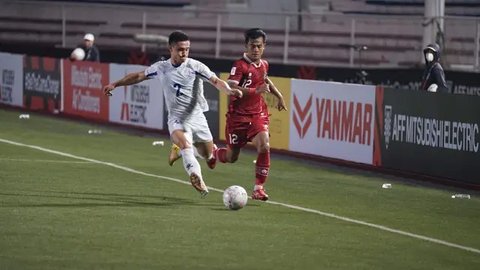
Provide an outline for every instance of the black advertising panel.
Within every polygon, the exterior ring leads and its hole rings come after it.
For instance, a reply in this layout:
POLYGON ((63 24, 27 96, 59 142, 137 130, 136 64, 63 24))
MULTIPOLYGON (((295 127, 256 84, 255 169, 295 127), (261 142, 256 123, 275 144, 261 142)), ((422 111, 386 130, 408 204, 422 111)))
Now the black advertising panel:
POLYGON ((60 110, 61 96, 61 81, 60 60, 52 58, 42 57, 26 56, 24 59, 24 77, 23 81, 24 91, 24 104, 26 108, 37 110, 43 110, 53 112, 60 110))
POLYGON ((457 95, 379 88, 377 92, 376 117, 376 132, 378 144, 375 145, 375 165, 443 178, 453 179, 464 183, 480 184, 480 97, 475 96, 457 95))

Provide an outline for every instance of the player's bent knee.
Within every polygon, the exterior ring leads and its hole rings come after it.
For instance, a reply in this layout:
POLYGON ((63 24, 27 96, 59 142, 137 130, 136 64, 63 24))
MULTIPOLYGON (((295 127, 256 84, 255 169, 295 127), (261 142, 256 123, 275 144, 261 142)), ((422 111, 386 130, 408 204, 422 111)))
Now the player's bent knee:
POLYGON ((265 144, 261 144, 258 149, 258 152, 261 153, 266 153, 270 151, 270 147, 269 143, 263 143, 265 144))

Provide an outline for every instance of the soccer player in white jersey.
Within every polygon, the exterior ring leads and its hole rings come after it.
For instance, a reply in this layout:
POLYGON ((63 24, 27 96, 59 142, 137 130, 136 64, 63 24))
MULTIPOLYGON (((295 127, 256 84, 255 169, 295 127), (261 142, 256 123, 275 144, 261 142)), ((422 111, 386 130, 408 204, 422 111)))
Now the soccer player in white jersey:
POLYGON ((209 109, 203 93, 203 83, 198 79, 207 80, 219 90, 231 95, 242 97, 242 91, 230 88, 226 82, 220 79, 204 64, 194 59, 188 57, 190 48, 190 42, 188 36, 180 31, 174 31, 169 36, 169 44, 170 58, 166 60, 157 62, 141 72, 128 74, 119 80, 103 87, 104 94, 109 96, 116 87, 135 84, 148 79, 157 79, 163 90, 168 112, 168 127, 172 142, 180 148, 183 159, 183 165, 189 176, 192 185, 204 198, 209 192, 203 180, 200 165, 194 155, 193 146, 197 148, 198 153, 209 162, 213 159, 213 138, 203 112, 209 109))

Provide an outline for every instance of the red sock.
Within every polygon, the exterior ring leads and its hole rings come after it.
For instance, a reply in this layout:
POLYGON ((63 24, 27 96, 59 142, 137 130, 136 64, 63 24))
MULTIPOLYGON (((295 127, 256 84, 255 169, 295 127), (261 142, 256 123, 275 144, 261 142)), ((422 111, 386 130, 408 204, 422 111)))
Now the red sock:
POLYGON ((227 150, 226 148, 218 148, 214 151, 214 155, 217 160, 218 161, 222 163, 226 163, 227 161, 227 156, 226 158, 227 150))
POLYGON ((263 185, 266 181, 269 173, 270 163, 270 152, 265 152, 267 153, 259 153, 256 162, 256 179, 255 184, 258 185, 263 185))

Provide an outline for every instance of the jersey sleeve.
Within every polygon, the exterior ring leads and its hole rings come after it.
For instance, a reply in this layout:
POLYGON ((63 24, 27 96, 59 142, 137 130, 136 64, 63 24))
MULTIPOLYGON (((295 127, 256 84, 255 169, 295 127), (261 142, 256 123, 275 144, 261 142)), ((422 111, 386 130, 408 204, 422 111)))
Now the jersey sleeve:
POLYGON ((148 67, 144 72, 145 76, 149 79, 157 78, 160 74, 160 67, 158 63, 159 62, 157 62, 148 67))
POLYGON ((195 65, 195 69, 196 75, 200 75, 199 76, 202 80, 207 81, 211 79, 212 77, 216 76, 214 72, 213 72, 204 64, 198 61, 197 61, 195 65))
POLYGON ((262 59, 263 62, 265 66, 266 75, 268 76, 269 69, 269 65, 268 61, 262 59))
POLYGON ((235 82, 233 83, 239 84, 243 76, 243 67, 242 62, 237 60, 238 61, 235 61, 230 72, 230 74, 228 80, 230 82, 235 82))

